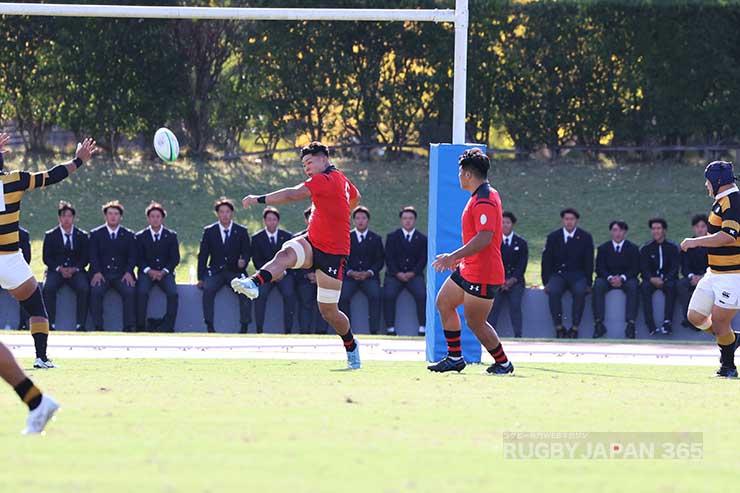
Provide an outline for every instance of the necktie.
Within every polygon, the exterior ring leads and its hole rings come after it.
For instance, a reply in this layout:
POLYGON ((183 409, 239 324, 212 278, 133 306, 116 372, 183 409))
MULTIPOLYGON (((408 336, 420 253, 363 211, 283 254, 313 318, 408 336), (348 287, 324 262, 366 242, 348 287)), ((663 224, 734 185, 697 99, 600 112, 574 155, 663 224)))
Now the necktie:
POLYGON ((223 230, 224 234, 224 242, 225 244, 228 240, 229 238, 229 229, 225 229, 223 230))
POLYGON ((274 236, 270 236, 269 241, 270 239, 270 243, 273 248, 276 246, 276 241, 274 236))
POLYGON ((65 233, 65 239, 64 248, 68 250, 71 250, 71 234, 69 234, 65 233))
POLYGON ((615 248, 616 253, 618 254, 620 253, 620 249, 621 249, 620 245, 617 245, 615 248))
POLYGON ((360 234, 359 237, 359 243, 362 243, 364 240, 365 235, 364 234, 360 234))
POLYGON ((159 233, 155 233, 154 236, 154 241, 155 243, 159 241, 159 237, 160 235, 159 233))
POLYGON ((406 238, 407 242, 411 242, 411 234, 406 234, 406 238))
POLYGON ((116 236, 115 232, 111 232, 110 237, 111 240, 115 240, 116 236))
POLYGON ((510 246, 510 240, 508 237, 505 242, 505 244, 507 247, 510 246))
POLYGON ((571 237, 567 235, 566 234, 565 240, 565 244, 567 244, 571 237))

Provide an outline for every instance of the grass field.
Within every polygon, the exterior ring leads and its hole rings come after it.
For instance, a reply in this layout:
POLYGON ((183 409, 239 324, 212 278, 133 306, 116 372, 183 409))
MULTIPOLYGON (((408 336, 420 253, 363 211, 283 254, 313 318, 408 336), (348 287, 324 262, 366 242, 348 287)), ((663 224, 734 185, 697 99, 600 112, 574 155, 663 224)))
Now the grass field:
MULTIPOLYGON (((521 161, 495 161, 491 180, 501 193, 504 207, 515 212, 519 218, 518 231, 530 240, 530 265, 526 276, 530 284, 539 284, 540 255, 546 234, 559 226, 559 209, 572 205, 582 212, 582 226, 592 233, 597 244, 608 239, 608 221, 623 217, 632 228, 629 237, 640 244, 649 238, 647 218, 662 215, 669 221, 669 237, 678 241, 691 234, 689 219, 695 213, 706 212, 711 204, 704 190, 701 163, 692 164, 669 162, 626 164, 581 163, 564 160, 557 162, 521 161)), ((143 209, 153 199, 163 202, 170 213, 166 224, 178 231, 182 246, 183 260, 178 272, 179 282, 188 282, 189 267, 195 265, 198 245, 203 226, 216 220, 210 204, 221 194, 237 199, 248 193, 260 193, 295 184, 304 178, 296 160, 273 163, 239 162, 198 163, 183 159, 172 165, 148 161, 98 159, 69 180, 46 190, 32 191, 25 195, 21 223, 31 231, 33 243, 33 270, 39 277, 43 272, 41 249, 44 231, 56 225, 55 206, 59 199, 71 200, 77 207, 80 225, 87 230, 102 223, 100 204, 115 197, 127 207, 123 225, 136 230, 146 227, 143 209)), ((423 160, 397 162, 378 161, 368 162, 339 161, 339 165, 360 188, 364 202, 372 211, 371 228, 383 235, 399 226, 397 212, 402 205, 413 204, 420 210, 419 228, 426 231, 428 196, 428 164, 423 160)), ((304 228, 301 212, 307 203, 281 207, 284 226, 294 231, 304 228)), ((238 211, 237 218, 254 232, 261 227, 261 208, 238 211)), ((35 159, 10 161, 8 168, 36 169, 46 167, 50 161, 35 159)))
POLYGON ((26 412, 11 392, 0 392, 0 463, 0 491, 107 492, 219 492, 242 491, 284 492, 429 492, 433 491, 600 492, 649 491, 662 492, 733 491, 740 462, 740 433, 733 424, 738 402, 737 382, 712 380, 709 368, 561 364, 555 365, 519 364, 516 377, 493 378, 481 374, 483 366, 470 366, 461 374, 430 375, 421 363, 370 363, 358 372, 341 371, 342 362, 219 360, 63 360, 61 370, 32 373, 39 384, 59 397, 64 407, 43 438, 18 436, 26 412), (508 431, 703 431, 704 459, 696 461, 675 460, 505 460, 502 453, 502 433, 508 431))

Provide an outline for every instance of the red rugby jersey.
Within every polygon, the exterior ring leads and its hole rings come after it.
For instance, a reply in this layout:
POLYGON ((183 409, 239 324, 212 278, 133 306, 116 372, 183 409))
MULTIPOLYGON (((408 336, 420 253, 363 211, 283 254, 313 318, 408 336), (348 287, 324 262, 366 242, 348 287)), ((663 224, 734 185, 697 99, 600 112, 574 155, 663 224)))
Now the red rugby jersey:
POLYGON ((474 192, 466 205, 462 215, 462 236, 463 244, 468 243, 479 231, 489 231, 493 233, 493 238, 490 244, 482 250, 471 256, 463 259, 459 266, 463 278, 469 282, 477 284, 499 285, 505 282, 505 273, 500 248, 502 241, 502 210, 500 198, 498 192, 486 181, 474 192))
POLYGON ((342 172, 333 166, 329 166, 324 172, 309 178, 304 182, 310 191, 313 204, 308 227, 308 238, 312 245, 325 253, 336 255, 350 255, 350 201, 356 198, 359 194, 357 189, 342 172))

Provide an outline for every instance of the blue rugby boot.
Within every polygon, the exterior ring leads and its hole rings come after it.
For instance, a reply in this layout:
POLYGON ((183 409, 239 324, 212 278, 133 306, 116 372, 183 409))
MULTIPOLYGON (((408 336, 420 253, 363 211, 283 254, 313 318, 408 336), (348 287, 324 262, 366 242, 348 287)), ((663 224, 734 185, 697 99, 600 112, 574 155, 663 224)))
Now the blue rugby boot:
POLYGON ((360 369, 361 365, 359 345, 355 339, 356 346, 354 350, 347 352, 347 369, 360 369))
POLYGON ((465 360, 461 357, 457 359, 453 359, 447 355, 445 358, 434 364, 427 367, 429 371, 444 373, 442 372, 454 371, 461 372, 466 366, 465 360))
POLYGON ((738 370, 734 367, 729 367, 721 366, 719 370, 718 369, 714 376, 724 378, 738 378, 738 370))
POLYGON ((242 274, 241 277, 232 279, 231 284, 230 282, 232 290, 238 294, 242 294, 246 296, 250 299, 256 299, 259 295, 259 288, 256 284, 251 278, 246 276, 242 274))
POLYGON ((494 375, 500 375, 513 374, 514 370, 514 365, 509 360, 508 365, 505 366, 499 363, 495 363, 490 366, 486 369, 486 373, 494 375))

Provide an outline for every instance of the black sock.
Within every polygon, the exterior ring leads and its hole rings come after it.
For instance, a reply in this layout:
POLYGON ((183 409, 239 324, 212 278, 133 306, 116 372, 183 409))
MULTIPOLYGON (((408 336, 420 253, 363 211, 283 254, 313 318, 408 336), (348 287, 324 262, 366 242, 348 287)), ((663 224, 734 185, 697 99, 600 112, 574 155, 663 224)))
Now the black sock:
POLYGON ((454 331, 444 330, 444 334, 447 342, 448 348, 448 356, 452 357, 457 358, 461 357, 461 331, 454 331))
POLYGON ((36 357, 41 359, 46 362, 47 358, 47 348, 48 334, 39 332, 37 333, 33 333, 32 335, 34 342, 36 353, 36 357))
POLYGON ((718 345, 720 349, 721 355, 721 366, 729 368, 735 368, 734 355, 735 348, 734 343, 726 345, 718 345))
POLYGON ((260 269, 256 274, 252 276, 253 281, 259 286, 270 283, 272 279, 272 274, 268 271, 264 269, 260 269))
POLYGON ((40 404, 42 397, 42 393, 33 383, 30 379, 26 378, 20 383, 14 389, 23 402, 27 404, 30 410, 36 409, 40 404))
POLYGON ((355 350, 357 346, 351 329, 345 334, 340 336, 343 341, 346 352, 351 352, 355 350))

